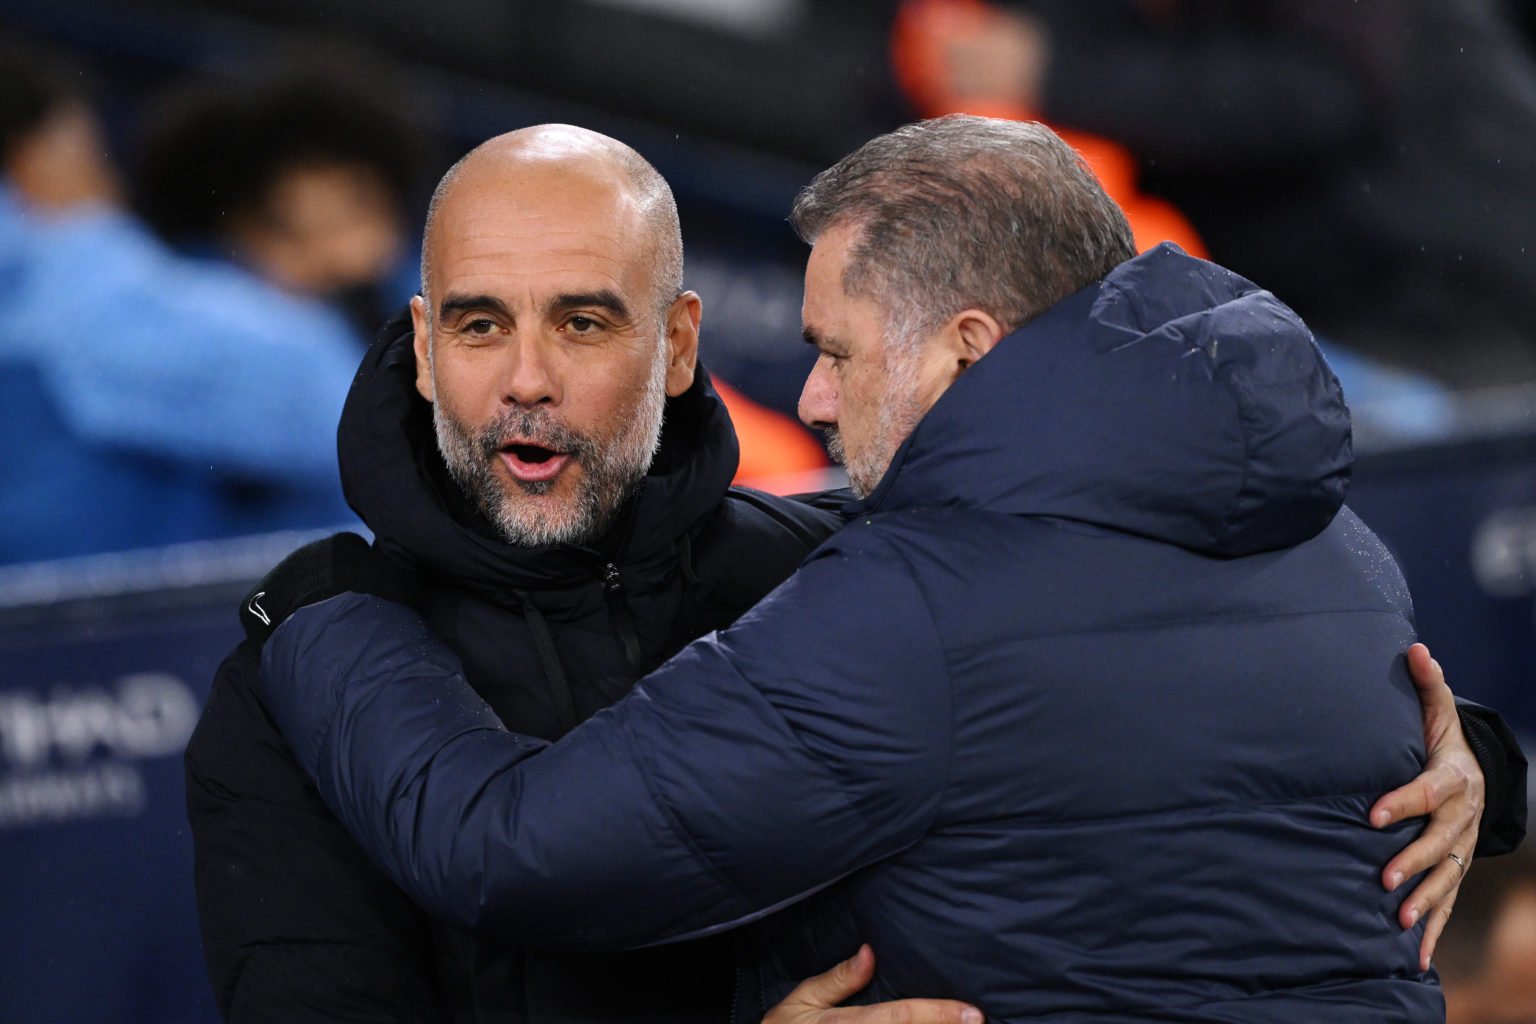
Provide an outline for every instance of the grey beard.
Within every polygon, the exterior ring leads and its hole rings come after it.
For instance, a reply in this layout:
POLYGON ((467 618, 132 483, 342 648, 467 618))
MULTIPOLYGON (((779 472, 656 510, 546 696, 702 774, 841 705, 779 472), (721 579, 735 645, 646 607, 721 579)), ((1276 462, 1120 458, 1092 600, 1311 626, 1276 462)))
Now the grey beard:
POLYGON ((510 545, 529 547, 590 543, 600 537, 643 480, 659 447, 665 401, 665 358, 659 355, 635 409, 617 419, 616 437, 602 441, 564 425, 545 409, 509 410, 475 434, 444 412, 441 403, 434 403, 434 422, 439 450, 452 478, 510 545), (513 436, 567 455, 583 470, 575 493, 565 505, 544 509, 526 500, 549 494, 559 480, 505 482, 493 469, 505 440, 513 436))
MULTIPOLYGON (((834 463, 843 466, 847 469, 847 457, 839 430, 835 427, 829 427, 824 432, 824 440, 829 456, 834 463)), ((847 473, 850 489, 857 497, 862 498, 867 496, 867 491, 854 479, 851 471, 847 473)))
POLYGON ((913 353, 898 349, 888 352, 887 378, 877 416, 876 431, 861 453, 849 461, 839 429, 833 426, 825 431, 826 448, 833 461, 845 467, 851 491, 859 498, 867 498, 887 472, 897 451, 922 417, 923 410, 917 407, 912 396, 916 388, 917 362, 913 353))
POLYGON ((825 440, 829 455, 834 462, 845 467, 850 489, 857 498, 867 498, 883 475, 889 463, 889 457, 872 447, 850 463, 847 456, 840 433, 836 427, 826 429, 825 440))
POLYGON ((846 465, 846 453, 844 449, 840 432, 835 426, 825 429, 824 435, 825 443, 830 458, 839 465, 846 465))

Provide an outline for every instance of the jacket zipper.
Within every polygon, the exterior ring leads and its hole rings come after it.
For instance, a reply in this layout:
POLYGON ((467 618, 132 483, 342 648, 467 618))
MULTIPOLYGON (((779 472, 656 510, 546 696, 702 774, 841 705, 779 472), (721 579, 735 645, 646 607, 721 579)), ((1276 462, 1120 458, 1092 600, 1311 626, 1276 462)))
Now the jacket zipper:
POLYGON ((630 611, 624 592, 621 572, 615 563, 609 562, 603 566, 603 584, 607 596, 610 614, 624 647, 626 656, 633 670, 638 671, 642 668, 642 654, 630 611))

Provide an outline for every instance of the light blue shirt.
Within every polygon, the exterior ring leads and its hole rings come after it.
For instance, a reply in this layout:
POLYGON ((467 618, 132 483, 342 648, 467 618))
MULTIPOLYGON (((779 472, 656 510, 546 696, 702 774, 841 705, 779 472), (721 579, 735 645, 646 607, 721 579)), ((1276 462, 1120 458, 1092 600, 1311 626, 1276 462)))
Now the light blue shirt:
POLYGON ((297 526, 322 525, 351 518, 340 498, 334 430, 361 353, 360 343, 340 315, 316 302, 288 295, 237 267, 179 256, 123 211, 97 206, 51 217, 32 211, 0 185, 0 278, 8 283, 0 311, 0 361, 7 435, 0 451, 0 561, 18 561, 297 526))

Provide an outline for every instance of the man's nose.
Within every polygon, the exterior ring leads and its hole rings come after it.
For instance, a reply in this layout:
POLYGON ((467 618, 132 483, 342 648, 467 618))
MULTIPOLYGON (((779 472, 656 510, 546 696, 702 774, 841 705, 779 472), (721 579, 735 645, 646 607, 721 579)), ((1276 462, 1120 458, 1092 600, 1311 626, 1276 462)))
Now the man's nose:
POLYGON ((837 425, 838 387, 825 357, 820 357, 812 368, 803 387, 798 406, 798 416, 804 424, 814 429, 826 429, 837 425))
POLYGON ((504 404, 528 408, 544 405, 558 405, 563 397, 558 368, 553 365, 551 346, 543 339, 536 336, 524 335, 520 333, 513 343, 505 347, 507 364, 504 368, 502 399, 504 404))

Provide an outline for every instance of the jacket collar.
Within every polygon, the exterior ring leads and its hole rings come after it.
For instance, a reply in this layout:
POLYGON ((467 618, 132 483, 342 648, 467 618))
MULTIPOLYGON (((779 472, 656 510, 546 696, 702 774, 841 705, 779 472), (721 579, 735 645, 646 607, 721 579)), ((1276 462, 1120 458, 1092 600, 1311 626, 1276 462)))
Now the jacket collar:
POLYGON ((1352 463, 1350 420, 1338 383, 1302 322, 1270 293, 1226 270, 1165 245, 1122 264, 1104 280, 1068 298, 1003 340, 955 382, 918 425, 875 490, 853 513, 939 505, 1078 520, 1225 557, 1293 545, 1321 531, 1341 506, 1352 463))
MULTIPOLYGON (((436 446, 431 407, 415 390, 415 359, 408 313, 390 321, 369 349, 351 389, 337 434, 343 489, 350 506, 372 530, 381 549, 401 564, 498 599, 518 589, 542 593, 591 585, 608 558, 595 551, 566 545, 526 549, 503 542, 469 505, 448 476, 436 446)), ((626 572, 649 574, 670 569, 678 539, 718 505, 736 471, 739 448, 728 415, 700 365, 692 388, 666 403, 660 451, 612 535, 601 545, 626 572)))

